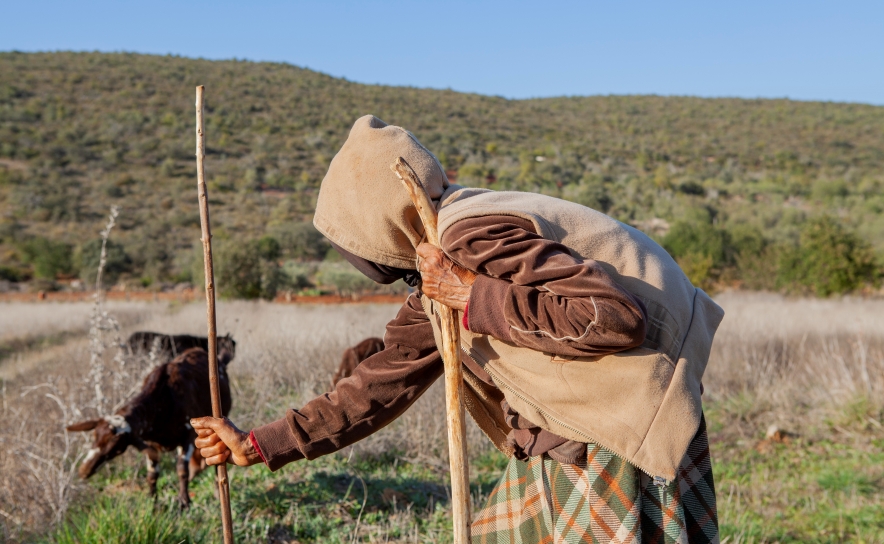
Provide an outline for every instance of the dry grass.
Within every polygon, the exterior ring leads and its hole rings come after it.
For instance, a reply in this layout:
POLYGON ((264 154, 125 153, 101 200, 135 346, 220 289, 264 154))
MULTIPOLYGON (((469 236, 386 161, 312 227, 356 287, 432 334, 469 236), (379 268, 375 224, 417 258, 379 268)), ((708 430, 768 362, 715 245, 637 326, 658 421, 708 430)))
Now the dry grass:
MULTIPOLYGON (((0 379, 8 380, 43 366, 46 358, 45 350, 78 339, 85 339, 90 327, 90 316, 93 306, 92 302, 59 303, 55 302, 34 303, 16 302, 0 302, 0 379)), ((132 326, 152 315, 152 310, 142 303, 121 302, 107 302, 106 307, 123 326, 132 326)), ((49 361, 50 367, 55 366, 49 361)))
MULTIPOLYGON (((17 315, 31 320, 27 325, 18 319, 19 335, 42 336, 70 331, 63 344, 40 350, 25 349, 0 363, 4 415, 0 428, 0 523, 7 536, 61 520, 75 495, 89 489, 75 479, 74 467, 85 450, 88 436, 63 432, 63 426, 79 419, 108 413, 132 392, 130 384, 139 383, 152 361, 130 356, 116 347, 116 338, 124 339, 134 329, 183 334, 205 334, 205 307, 198 304, 181 305, 128 303, 111 305, 109 313, 125 316, 119 331, 105 329, 99 356, 101 399, 95 393, 94 371, 95 345, 87 337, 91 304, 14 304, 17 315)), ((230 368, 234 392, 233 419, 241 426, 247 428, 279 418, 286 408, 295 406, 325 391, 343 350, 368 336, 383 336, 385 324, 396 314, 400 305, 286 305, 238 301, 218 303, 218 333, 230 332, 237 341, 237 356, 230 368)), ((362 454, 375 454, 395 449, 409 459, 421 459, 438 467, 444 466, 445 425, 441 384, 436 384, 400 420, 355 447, 362 454)), ((121 462, 135 465, 141 462, 132 451, 121 462)), ((481 444, 477 427, 472 429, 474 444, 481 444)), ((12 343, 22 337, 7 336, 12 343)), ((3 319, 13 321, 4 310, 3 319)))
POLYGON ((791 299, 765 293, 727 293, 718 297, 718 301, 726 310, 726 316, 716 337, 704 382, 709 400, 721 402, 742 400, 747 406, 739 421, 761 428, 774 423, 795 430, 806 429, 812 421, 822 421, 835 410, 860 398, 868 399, 871 410, 884 404, 884 300, 846 299, 791 299))
MULTIPOLYGON (((759 477, 744 485, 729 474, 733 466, 753 467, 765 461, 752 449, 771 423, 800 435, 796 443, 810 451, 834 436, 861 456, 882 437, 882 402, 884 398, 884 301, 853 299, 825 300, 788 299, 766 294, 725 293, 717 299, 728 312, 715 343, 705 382, 714 458, 722 467, 719 491, 724 525, 736 541, 767 541, 763 534, 742 532, 741 511, 768 508, 772 517, 788 506, 789 498, 773 500, 785 483, 759 477)), ((2 412, 0 433, 0 538, 18 539, 63 519, 71 504, 91 501, 95 490, 75 479, 73 469, 86 444, 86 437, 63 432, 63 425, 98 413, 94 379, 90 378, 95 350, 88 337, 90 304, 3 304, 0 313, 4 343, 25 346, 0 361, 2 412), (60 344, 41 349, 20 340, 66 334, 60 344)), ((231 367, 234 391, 233 419, 245 428, 267 422, 325 390, 343 349, 368 336, 382 336, 385 323, 395 315, 399 305, 286 305, 255 302, 221 302, 218 308, 218 333, 231 332, 237 341, 237 356, 231 367)), ((117 303, 108 307, 120 322, 120 330, 104 330, 102 338, 100 385, 108 408, 121 401, 132 388, 119 383, 119 375, 134 383, 153 363, 148 359, 120 358, 112 339, 136 330, 199 334, 205 330, 204 308, 201 304, 117 303)), ((441 384, 437 384, 398 421, 341 455, 372 455, 392 451, 431 470, 444 471, 446 448, 441 384)), ((488 443, 473 426, 469 440, 474 458, 487 452, 488 443)), ((858 507, 881 506, 881 491, 857 495, 858 507)), ((115 462, 133 466, 141 462, 132 452, 115 462)), ((806 513, 812 517, 818 505, 808 505, 806 513)))

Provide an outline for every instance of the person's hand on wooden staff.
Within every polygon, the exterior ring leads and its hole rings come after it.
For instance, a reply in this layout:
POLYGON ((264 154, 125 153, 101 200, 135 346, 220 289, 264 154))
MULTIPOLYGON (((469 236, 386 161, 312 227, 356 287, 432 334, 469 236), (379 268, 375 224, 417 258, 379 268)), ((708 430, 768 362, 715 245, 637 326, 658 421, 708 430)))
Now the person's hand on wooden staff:
POLYGON ((208 465, 218 465, 226 462, 245 467, 261 463, 262 459, 249 437, 249 433, 243 431, 238 428, 227 418, 202 417, 191 419, 191 424, 198 436, 194 443, 206 461, 208 465))
POLYGON ((475 273, 456 264, 438 248, 428 243, 422 243, 416 249, 419 260, 419 267, 422 283, 421 289, 423 293, 433 300, 456 310, 464 311, 470 298, 471 289, 476 277, 475 273))

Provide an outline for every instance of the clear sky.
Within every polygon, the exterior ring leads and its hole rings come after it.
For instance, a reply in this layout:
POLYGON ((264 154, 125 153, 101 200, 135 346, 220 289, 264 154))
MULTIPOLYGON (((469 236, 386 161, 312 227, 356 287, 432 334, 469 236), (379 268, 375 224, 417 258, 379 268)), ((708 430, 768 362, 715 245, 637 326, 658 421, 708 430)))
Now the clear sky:
POLYGON ((884 105, 884 0, 766 1, 597 2, 447 1, 278 2, 256 1, 179 2, 0 0, 0 50, 40 51, 57 50, 128 51, 220 59, 233 58, 287 62, 358 82, 442 88, 519 98, 542 96, 604 94, 644 94, 763 97, 862 102, 884 105))

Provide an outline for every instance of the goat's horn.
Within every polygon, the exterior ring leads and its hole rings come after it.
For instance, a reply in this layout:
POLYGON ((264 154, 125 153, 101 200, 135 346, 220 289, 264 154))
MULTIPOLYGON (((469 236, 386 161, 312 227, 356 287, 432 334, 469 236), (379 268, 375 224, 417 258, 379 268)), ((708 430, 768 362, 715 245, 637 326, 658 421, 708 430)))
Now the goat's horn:
POLYGON ((110 426, 114 428, 115 434, 126 433, 131 432, 131 427, 125 418, 118 414, 103 417, 107 421, 110 426))

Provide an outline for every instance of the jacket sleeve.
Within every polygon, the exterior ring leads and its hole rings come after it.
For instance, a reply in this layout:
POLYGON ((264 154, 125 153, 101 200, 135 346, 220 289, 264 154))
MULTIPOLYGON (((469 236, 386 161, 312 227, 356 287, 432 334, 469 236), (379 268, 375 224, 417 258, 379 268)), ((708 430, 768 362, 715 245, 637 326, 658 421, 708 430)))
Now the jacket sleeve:
POLYGON ((284 418, 257 428, 252 432, 268 467, 273 471, 290 462, 305 458, 311 459, 334 452, 381 429, 399 416, 436 381, 443 372, 442 358, 436 347, 432 327, 422 308, 419 296, 412 294, 392 321, 386 327, 384 350, 368 358, 358 365, 351 376, 338 382, 333 391, 315 398, 299 409, 289 409, 284 418))
POLYGON ((562 356, 595 356, 609 354, 641 345, 644 341, 646 326, 646 310, 641 302, 614 282, 596 261, 573 256, 565 245, 544 239, 536 233, 531 221, 509 216, 488 216, 460 220, 443 233, 442 248, 455 262, 479 274, 472 287, 467 314, 468 329, 539 351, 562 356))

